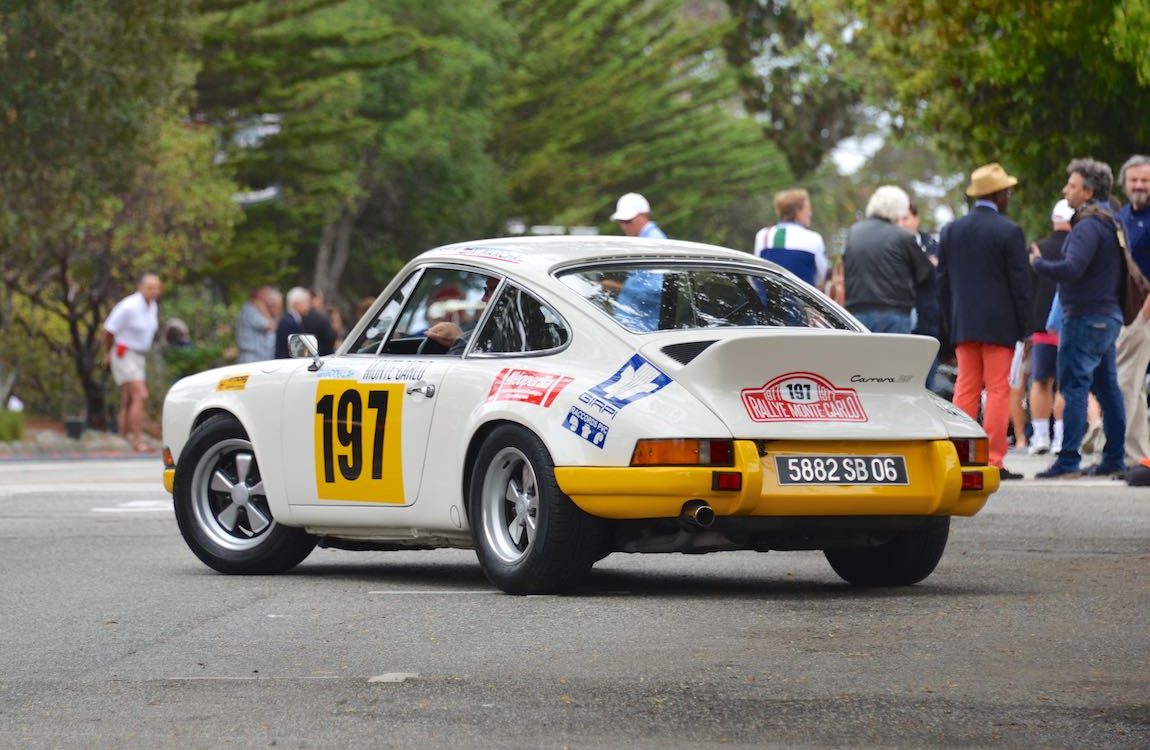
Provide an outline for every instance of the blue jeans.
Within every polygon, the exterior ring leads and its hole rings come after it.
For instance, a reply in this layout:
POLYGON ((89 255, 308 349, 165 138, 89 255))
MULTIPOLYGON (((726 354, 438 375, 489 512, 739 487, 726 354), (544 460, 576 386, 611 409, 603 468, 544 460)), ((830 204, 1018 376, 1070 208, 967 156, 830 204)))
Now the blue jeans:
POLYGON ((910 334, 913 329, 911 311, 901 312, 894 310, 873 310, 851 313, 872 332, 881 333, 889 333, 910 334))
POLYGON ((1115 344, 1121 327, 1120 320, 1102 315, 1088 315, 1065 318, 1062 325, 1057 360, 1057 371, 1059 386, 1065 400, 1063 446, 1055 465, 1068 471, 1080 469, 1081 456, 1079 450, 1086 431, 1088 393, 1093 391, 1101 406, 1106 441, 1101 462, 1107 467, 1116 468, 1124 466, 1125 411, 1123 398, 1117 380, 1115 344))

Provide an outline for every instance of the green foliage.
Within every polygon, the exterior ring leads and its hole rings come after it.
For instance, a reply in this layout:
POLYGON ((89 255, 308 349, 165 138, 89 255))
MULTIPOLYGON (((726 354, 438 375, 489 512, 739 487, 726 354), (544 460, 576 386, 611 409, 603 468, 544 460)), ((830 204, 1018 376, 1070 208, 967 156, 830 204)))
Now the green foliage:
POLYGON ((1146 2, 1053 0, 1019 3, 1015 0, 992 0, 971 4, 940 3, 923 0, 894 4, 879 4, 850 0, 850 5, 872 33, 868 52, 894 90, 907 128, 935 135, 935 145, 964 173, 986 162, 998 161, 1021 178, 1014 204, 1026 203, 1030 227, 1048 229, 1048 212, 1065 180, 1065 166, 1071 158, 1089 155, 1118 166, 1132 153, 1143 151, 1150 137, 1150 84, 1147 80, 1146 30, 1150 17, 1146 2))
POLYGON ((238 352, 235 343, 234 327, 240 311, 240 303, 226 304, 219 302, 215 291, 208 284, 187 284, 162 299, 160 303, 161 326, 156 348, 159 356, 151 357, 155 367, 149 368, 148 375, 150 412, 159 414, 169 386, 182 377, 232 363, 238 352), (172 321, 182 322, 187 328, 188 335, 185 341, 176 335, 178 328, 172 321))
POLYGON ((681 3, 670 0, 625 0, 565 2, 558 0, 506 0, 503 7, 518 29, 520 51, 501 106, 502 124, 494 148, 506 168, 516 211, 530 224, 600 224, 609 232, 608 219, 619 193, 641 191, 652 202, 654 217, 670 236, 746 245, 763 217, 743 215, 743 225, 729 223, 732 207, 789 184, 791 175, 782 157, 750 119, 737 113, 738 92, 732 72, 716 52, 729 25, 710 22, 689 22, 679 13, 681 3))
POLYGON ((8 442, 19 441, 23 439, 24 429, 24 416, 23 412, 15 412, 0 408, 0 442, 8 442))
POLYGON ((401 0, 374 3, 376 12, 419 37, 415 52, 365 74, 360 115, 375 124, 375 135, 360 166, 361 200, 330 226, 330 248, 322 247, 316 270, 317 285, 326 278, 333 290, 342 278, 342 297, 350 299, 377 293, 404 261, 435 245, 498 233, 509 208, 502 171, 488 147, 500 116, 495 106, 515 38, 493 2, 456 3, 445 0, 401 0))
POLYGON ((802 180, 816 169, 839 141, 855 132, 863 121, 862 87, 849 68, 841 64, 843 47, 849 49, 858 37, 829 33, 821 36, 813 27, 811 3, 800 0, 725 0, 736 23, 723 40, 728 59, 738 70, 740 88, 746 108, 761 121, 767 138, 784 153, 792 170, 802 180))
POLYGON ((202 64, 196 77, 196 117, 217 127, 226 165, 245 190, 279 189, 277 203, 250 208, 233 247, 212 258, 229 272, 225 278, 235 292, 269 281, 268 274, 284 276, 294 267, 310 268, 325 223, 334 220, 358 201, 364 189, 359 177, 366 150, 375 136, 375 124, 359 114, 363 91, 360 71, 373 70, 411 54, 419 39, 408 30, 393 25, 372 0, 240 0, 208 3, 196 23, 201 36, 197 56, 202 64))

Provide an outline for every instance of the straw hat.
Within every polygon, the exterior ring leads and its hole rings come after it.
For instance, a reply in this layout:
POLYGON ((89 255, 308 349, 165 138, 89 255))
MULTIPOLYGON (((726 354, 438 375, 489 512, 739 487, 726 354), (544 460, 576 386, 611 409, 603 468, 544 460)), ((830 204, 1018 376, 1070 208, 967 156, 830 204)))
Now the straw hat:
POLYGON ((999 163, 993 163, 979 167, 971 173, 971 184, 966 190, 966 195, 975 198, 988 196, 1003 190, 1014 187, 1018 182, 1017 178, 1008 175, 999 163))

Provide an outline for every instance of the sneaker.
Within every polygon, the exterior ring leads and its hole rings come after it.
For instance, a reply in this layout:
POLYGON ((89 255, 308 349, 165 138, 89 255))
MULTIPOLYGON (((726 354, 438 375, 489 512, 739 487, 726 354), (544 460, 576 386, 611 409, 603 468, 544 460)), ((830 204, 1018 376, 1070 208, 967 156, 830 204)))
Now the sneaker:
POLYGON ((1100 463, 1092 466, 1088 467, 1082 471, 1082 475, 1096 478, 1107 477, 1118 479, 1124 479, 1126 472, 1125 466, 1106 465, 1100 463))
POLYGON ((1081 477, 1081 471, 1077 469, 1071 469, 1055 462, 1048 468, 1035 474, 1035 479, 1075 479, 1081 477))
POLYGON ((1044 455, 1051 451, 1051 444, 1047 442, 1032 441, 1027 450, 1029 455, 1044 455))
POLYGON ((1004 467, 1000 467, 1000 480, 1016 480, 1025 479, 1024 475, 1020 473, 1014 472, 1004 467))
POLYGON ((1053 455, 1056 455, 1060 453, 1062 449, 1062 440, 1061 435, 1057 435, 1051 442, 1049 453, 1053 455))

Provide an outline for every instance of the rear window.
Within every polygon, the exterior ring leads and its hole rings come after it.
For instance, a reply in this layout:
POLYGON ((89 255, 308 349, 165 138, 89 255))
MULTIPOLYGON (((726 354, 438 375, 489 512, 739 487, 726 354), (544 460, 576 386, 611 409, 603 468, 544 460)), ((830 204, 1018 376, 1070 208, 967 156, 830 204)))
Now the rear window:
POLYGON ((659 264, 616 264, 581 268, 559 274, 560 281, 632 332, 723 327, 791 327, 853 330, 854 326, 817 291, 774 275, 727 267, 663 263, 659 264))

